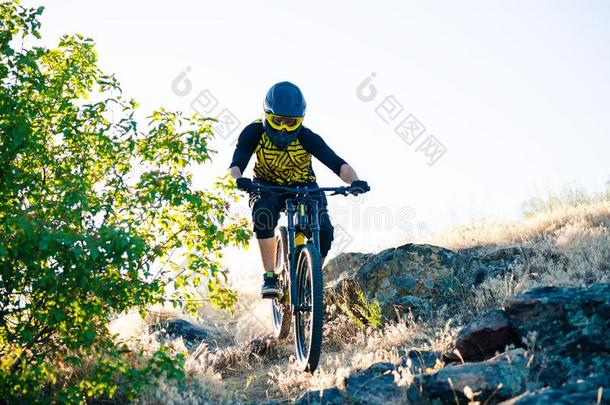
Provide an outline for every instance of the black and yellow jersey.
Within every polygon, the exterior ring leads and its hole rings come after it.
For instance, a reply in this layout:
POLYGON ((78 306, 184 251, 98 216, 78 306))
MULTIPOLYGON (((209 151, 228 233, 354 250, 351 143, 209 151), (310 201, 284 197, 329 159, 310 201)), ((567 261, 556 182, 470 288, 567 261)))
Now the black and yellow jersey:
POLYGON ((275 146, 266 134, 261 120, 257 120, 244 128, 239 137, 230 167, 237 166, 243 173, 252 155, 256 153, 256 160, 254 168, 254 179, 267 181, 280 185, 288 185, 315 182, 316 178, 312 166, 312 155, 339 176, 341 166, 346 162, 331 149, 318 134, 303 126, 294 140, 283 150, 275 146))

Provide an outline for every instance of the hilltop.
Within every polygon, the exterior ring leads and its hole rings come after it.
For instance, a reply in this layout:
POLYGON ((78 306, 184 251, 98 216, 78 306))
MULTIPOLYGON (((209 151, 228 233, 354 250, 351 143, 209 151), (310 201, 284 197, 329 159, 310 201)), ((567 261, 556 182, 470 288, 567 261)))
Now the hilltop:
POLYGON ((327 306, 323 352, 319 367, 313 375, 299 372, 294 365, 292 338, 277 342, 270 335, 269 307, 257 297, 256 289, 242 289, 236 317, 228 319, 221 313, 209 310, 196 320, 175 313, 151 314, 148 319, 130 323, 129 330, 135 344, 154 349, 163 341, 178 351, 186 352, 190 381, 186 387, 162 380, 153 391, 143 393, 141 403, 225 402, 230 403, 377 403, 425 403, 436 399, 444 403, 477 401, 493 403, 518 397, 510 403, 546 403, 560 399, 609 403, 610 350, 606 338, 610 323, 610 200, 600 199, 535 211, 520 221, 505 223, 486 221, 453 228, 420 244, 407 243, 372 254, 342 253, 324 266, 327 306))

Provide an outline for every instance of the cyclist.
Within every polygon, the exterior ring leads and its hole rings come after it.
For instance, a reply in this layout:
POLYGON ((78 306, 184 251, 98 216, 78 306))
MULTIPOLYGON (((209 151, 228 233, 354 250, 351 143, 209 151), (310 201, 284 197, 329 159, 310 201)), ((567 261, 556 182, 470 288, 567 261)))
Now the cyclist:
MULTIPOLYGON (((302 125, 306 108, 305 100, 299 88, 291 82, 281 82, 272 86, 267 93, 264 102, 264 116, 262 120, 257 120, 246 126, 240 134, 229 169, 239 189, 246 191, 252 191, 252 179, 241 177, 253 153, 257 155, 254 167, 254 179, 260 183, 273 185, 317 187, 316 177, 313 171, 311 156, 315 157, 351 186, 350 190, 354 195, 370 190, 367 182, 359 179, 354 169, 335 153, 320 136, 302 125)), ((264 271, 264 280, 261 293, 264 298, 272 298, 278 295, 277 276, 274 271, 275 265, 275 240, 274 235, 280 211, 285 205, 286 195, 271 193, 258 193, 250 196, 249 205, 252 210, 253 228, 259 245, 264 271)), ((322 192, 311 194, 318 202, 320 209, 319 219, 320 229, 320 247, 321 265, 330 249, 334 230, 328 215, 326 195, 322 192)))

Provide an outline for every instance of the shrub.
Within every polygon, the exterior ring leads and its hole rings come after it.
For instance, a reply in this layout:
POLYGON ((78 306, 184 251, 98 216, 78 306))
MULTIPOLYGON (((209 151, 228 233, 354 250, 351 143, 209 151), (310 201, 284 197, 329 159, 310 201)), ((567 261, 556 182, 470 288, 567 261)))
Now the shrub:
MULTIPOLYGON (((229 217, 228 208, 235 195, 228 179, 217 181, 217 190, 194 190, 190 165, 209 163, 212 151, 207 146, 213 135, 208 119, 161 110, 154 112, 144 132, 134 117, 137 102, 123 98, 116 78, 99 70, 93 41, 78 35, 62 37, 56 49, 21 46, 23 39, 39 38, 41 8, 26 9, 13 0, 0 3, 0 398, 24 402, 80 402, 89 397, 111 397, 117 392, 119 380, 136 386, 159 372, 179 378, 182 360, 162 352, 154 353, 148 361, 140 364, 129 357, 125 348, 116 347, 108 330, 109 315, 134 307, 141 308, 165 301, 169 295, 194 311, 194 287, 206 281, 211 303, 229 309, 235 301, 235 295, 226 285, 226 275, 220 264, 218 251, 229 244, 245 245, 250 235, 245 221, 229 217), (88 363, 89 373, 77 373, 88 363), (186 260, 182 266, 177 263, 180 256, 186 260)), ((125 395, 135 392, 125 387, 125 395)))
POLYGON ((376 300, 372 301, 367 298, 365 294, 359 286, 354 287, 356 297, 356 301, 351 306, 347 303, 339 303, 339 306, 342 312, 346 314, 356 327, 364 329, 365 325, 370 325, 377 329, 381 329, 384 325, 381 312, 381 304, 376 300))

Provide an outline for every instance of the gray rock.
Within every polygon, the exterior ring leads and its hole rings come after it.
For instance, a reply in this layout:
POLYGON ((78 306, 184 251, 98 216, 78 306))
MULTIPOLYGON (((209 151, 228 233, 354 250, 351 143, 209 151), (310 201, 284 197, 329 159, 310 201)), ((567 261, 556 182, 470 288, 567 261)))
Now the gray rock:
POLYGON ((170 319, 168 320, 149 325, 148 329, 149 333, 159 332, 158 336, 177 337, 182 337, 185 342, 192 345, 197 344, 207 339, 210 333, 201 327, 183 319, 170 319))
POLYGON ((335 387, 321 391, 313 391, 305 393, 295 402, 300 405, 311 404, 377 404, 384 403, 394 404, 407 403, 407 389, 395 385, 393 373, 394 365, 390 363, 377 363, 364 370, 351 375, 344 380, 345 389, 341 390, 335 387))
POLYGON ((577 349, 588 353, 597 352, 610 352, 610 340, 607 335, 610 330, 610 283, 598 283, 587 288, 583 287, 542 287, 531 289, 520 295, 506 298, 503 304, 504 309, 519 337, 523 339, 532 331, 537 331, 537 343, 549 347, 561 347, 567 352, 571 352, 577 349))
POLYGON ((267 358, 277 356, 277 349, 279 342, 273 335, 268 335, 266 336, 258 337, 254 339, 247 343, 246 347, 246 351, 250 357, 263 357, 267 358))
POLYGON ((431 307, 430 300, 410 295, 399 297, 398 301, 394 305, 395 310, 399 316, 410 312, 416 319, 419 317, 426 317, 430 313, 431 307))
POLYGON ((479 361, 487 359, 495 355, 496 352, 503 352, 506 346, 512 344, 519 345, 520 342, 517 335, 511 326, 510 321, 506 314, 503 310, 497 309, 485 313, 478 317, 463 328, 461 330, 450 348, 448 353, 445 354, 444 359, 449 362, 464 360, 465 361, 479 361), (455 351, 459 351, 459 356, 455 351))
POLYGON ((430 351, 410 350, 402 356, 401 361, 401 366, 408 368, 412 375, 425 373, 427 369, 435 367, 437 360, 440 359, 440 355, 438 353, 430 351))
POLYGON ((344 396, 342 391, 335 387, 327 389, 307 392, 295 401, 295 405, 337 405, 346 403, 346 399, 344 396))
POLYGON ((395 306, 400 304, 401 297, 409 296, 427 300, 442 299, 448 296, 455 295, 453 289, 475 281, 461 275, 467 273, 464 267, 468 259, 462 255, 447 249, 435 246, 425 245, 407 244, 396 248, 390 248, 371 256, 354 272, 349 273, 327 288, 328 300, 335 302, 339 300, 349 306, 357 305, 357 298, 355 293, 359 288, 363 291, 369 300, 377 300, 381 305, 382 315, 391 320, 396 317, 395 306))
POLYGON ((354 274, 360 267, 372 254, 347 252, 345 253, 341 253, 329 261, 323 268, 324 281, 326 285, 330 285, 342 278, 348 277, 354 274))
POLYGON ((598 375, 574 382, 566 384, 557 388, 546 387, 535 391, 528 391, 516 397, 501 403, 503 405, 535 405, 558 404, 564 405, 581 404, 610 404, 610 377, 607 375, 598 375))
MULTIPOLYGON (((458 252, 465 255, 469 258, 469 265, 471 273, 475 275, 474 285, 477 285, 489 278, 504 276, 518 266, 528 263, 533 257, 537 256, 541 253, 534 249, 521 246, 511 246, 495 247, 485 246, 459 250, 458 252)), ((552 256, 552 252, 542 252, 546 256, 552 256)))
POLYGON ((610 373, 610 341, 608 337, 610 330, 610 283, 599 283, 586 287, 542 287, 529 290, 520 295, 504 299, 504 308, 513 328, 521 340, 526 339, 530 333, 536 332, 535 345, 537 354, 533 369, 541 381, 550 386, 557 387, 568 381, 586 377, 592 374, 610 373))
MULTIPOLYGON (((523 349, 515 349, 483 362, 446 366, 434 374, 421 376, 419 382, 422 386, 423 394, 430 399, 437 399, 449 403, 455 403, 455 397, 462 403, 467 403, 468 399, 464 394, 464 389, 467 385, 474 392, 480 392, 475 400, 484 401, 488 400, 492 403, 511 398, 521 393, 525 389, 528 373, 526 365, 526 360, 523 349)), ((414 384, 418 384, 417 380, 414 384)))
POLYGON ((407 395, 406 389, 395 384, 392 372, 395 368, 393 364, 389 363, 378 363, 371 366, 365 370, 350 376, 345 380, 345 396, 348 402, 346 403, 369 404, 389 403, 391 404, 406 403, 407 395))

